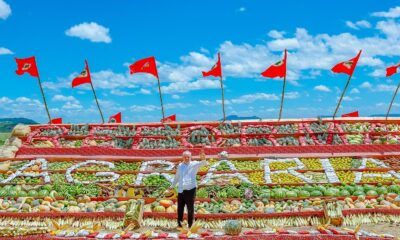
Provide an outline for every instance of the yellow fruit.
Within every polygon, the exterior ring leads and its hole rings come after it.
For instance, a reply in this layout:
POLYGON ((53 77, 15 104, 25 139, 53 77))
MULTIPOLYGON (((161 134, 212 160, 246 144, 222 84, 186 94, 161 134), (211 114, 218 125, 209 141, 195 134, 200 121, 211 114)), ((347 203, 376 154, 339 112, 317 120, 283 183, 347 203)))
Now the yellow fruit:
POLYGON ((133 188, 128 188, 126 195, 126 197, 130 197, 131 198, 135 197, 135 189, 133 188))

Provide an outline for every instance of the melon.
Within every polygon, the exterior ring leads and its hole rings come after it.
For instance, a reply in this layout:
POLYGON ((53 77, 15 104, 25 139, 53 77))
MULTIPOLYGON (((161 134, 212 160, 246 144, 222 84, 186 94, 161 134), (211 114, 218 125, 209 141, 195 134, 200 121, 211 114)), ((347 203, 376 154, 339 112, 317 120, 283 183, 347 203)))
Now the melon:
POLYGON ((236 220, 227 220, 224 225, 224 230, 225 234, 230 235, 238 235, 240 234, 242 230, 242 226, 240 221, 236 220))
POLYGON ((344 189, 339 192, 339 196, 350 196, 351 194, 348 190, 344 189))
POLYGON ((286 198, 296 198, 298 196, 296 192, 294 191, 290 191, 286 192, 285 196, 286 194, 286 198))
POLYGON ((378 193, 374 190, 370 190, 367 192, 367 196, 378 196, 378 193))
POLYGON ((310 197, 311 194, 309 194, 311 193, 305 190, 301 190, 301 192, 300 190, 298 196, 301 197, 305 198, 310 197))
POLYGON ((314 191, 314 187, 310 185, 305 185, 303 188, 303 190, 310 192, 314 191))
POLYGON ((379 195, 380 193, 380 195, 383 194, 387 194, 388 192, 387 188, 385 186, 381 186, 376 189, 379 195))
POLYGON ((352 194, 355 196, 363 196, 366 194, 362 191, 356 191, 352 194))
POLYGON ((309 194, 313 197, 319 197, 323 195, 321 191, 315 190, 313 191, 309 194))
POLYGON ((165 212, 166 211, 165 207, 161 206, 156 206, 155 208, 154 206, 153 212, 165 212))
POLYGON ((286 195, 284 190, 280 189, 274 189, 274 197, 277 199, 281 199, 285 198, 286 195))

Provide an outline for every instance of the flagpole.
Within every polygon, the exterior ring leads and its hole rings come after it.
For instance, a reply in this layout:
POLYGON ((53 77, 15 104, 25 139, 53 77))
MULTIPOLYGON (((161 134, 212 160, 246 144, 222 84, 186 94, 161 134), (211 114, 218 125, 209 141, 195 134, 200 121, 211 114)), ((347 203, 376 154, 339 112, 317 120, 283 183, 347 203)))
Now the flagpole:
POLYGON ((41 81, 39 74, 38 75, 37 77, 39 85, 41 92, 43 100, 47 114, 49 119, 49 123, 51 124, 51 118, 47 104, 44 93, 42 86, 41 81))
POLYGON ((333 116, 333 119, 335 119, 335 117, 339 108, 340 105, 343 97, 347 89, 353 74, 353 72, 349 77, 346 84, 341 96, 338 103, 333 116))
POLYGON ((159 94, 161 107, 162 112, 162 116, 163 120, 165 118, 164 109, 163 103, 161 90, 159 77, 157 77, 158 83, 159 94))
POLYGON ((390 103, 390 105, 387 112, 385 120, 387 120, 391 109, 393 103, 397 94, 398 90, 400 86, 400 82, 399 82, 394 94, 390 103))
POLYGON ((225 107, 224 104, 224 90, 223 85, 222 76, 220 76, 220 82, 222 93, 222 105, 223 117, 223 121, 226 121, 225 107))
POLYGON ((91 86, 96 102, 98 109, 100 113, 102 120, 103 125, 105 121, 104 122, 104 118, 99 104, 95 90, 93 85, 91 81, 90 82, 91 86))
POLYGON ((284 96, 286 81, 286 73, 284 76, 284 79, 282 91, 281 102, 279 116, 278 121, 280 121, 282 113, 283 104, 284 100, 284 96))

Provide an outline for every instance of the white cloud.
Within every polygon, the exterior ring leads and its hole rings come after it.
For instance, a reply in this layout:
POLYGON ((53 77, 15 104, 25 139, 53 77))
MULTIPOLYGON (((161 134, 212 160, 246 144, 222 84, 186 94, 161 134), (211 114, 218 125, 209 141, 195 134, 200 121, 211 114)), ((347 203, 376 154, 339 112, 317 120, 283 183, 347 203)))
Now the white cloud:
POLYGON ((283 38, 283 37, 285 33, 284 31, 272 30, 270 31, 269 31, 267 35, 272 38, 277 39, 283 38))
POLYGON ((170 97, 173 97, 171 98, 177 100, 180 99, 182 98, 178 95, 174 94, 170 97))
POLYGON ((74 102, 78 102, 76 98, 72 96, 56 95, 54 97, 53 95, 52 101, 59 101, 68 102, 66 101, 74 102))
POLYGON ((216 102, 212 102, 208 100, 199 100, 200 103, 206 106, 214 106, 218 104, 216 102))
POLYGON ((72 37, 77 37, 83 39, 89 40, 93 42, 98 42, 111 43, 112 40, 109 34, 109 29, 105 27, 94 22, 86 22, 73 26, 65 32, 66 35, 72 37))
POLYGON ((165 109, 178 109, 176 108, 180 109, 187 108, 192 106, 192 104, 188 103, 168 103, 170 104, 166 104, 164 105, 165 109))
POLYGON ((240 12, 242 12, 246 11, 246 8, 245 7, 241 7, 237 10, 240 12))
POLYGON ((130 108, 131 111, 134 112, 149 112, 154 111, 159 109, 161 108, 154 105, 132 105, 130 108))
POLYGON ((296 99, 300 97, 300 94, 297 92, 289 92, 285 93, 285 98, 288 99, 296 99))
POLYGON ((379 12, 375 12, 370 15, 378 17, 392 18, 396 18, 400 17, 400 6, 396 6, 398 7, 391 8, 386 12, 383 11, 379 12))
POLYGON ((296 38, 288 38, 286 39, 279 39, 273 40, 268 43, 268 47, 273 51, 275 51, 287 49, 289 50, 296 49, 300 47, 300 44, 296 38))
POLYGON ((324 85, 317 85, 319 86, 315 86, 314 89, 315 90, 325 92, 331 92, 331 89, 324 85))
POLYGON ((235 99, 231 99, 231 102, 236 104, 251 103, 260 100, 279 100, 279 97, 275 94, 257 93, 253 93, 255 94, 249 94, 240 96, 240 97, 235 99))
POLYGON ((12 51, 6 48, 2 47, 0 47, 0 55, 10 55, 14 54, 12 51))
POLYGON ((371 24, 367 21, 365 20, 361 20, 356 22, 346 21, 346 26, 350 27, 350 28, 358 30, 358 29, 363 28, 371 28, 371 24))
POLYGON ((360 86, 360 88, 365 88, 369 89, 372 88, 372 84, 370 82, 366 81, 367 82, 363 82, 360 86))
POLYGON ((141 88, 140 91, 140 93, 147 95, 151 94, 151 91, 147 89, 141 88))
POLYGON ((0 0, 0 19, 6 20, 4 19, 6 19, 10 16, 12 12, 9 4, 7 4, 4 0, 0 0))
POLYGON ((78 103, 71 102, 67 102, 61 107, 64 109, 72 110, 73 109, 81 109, 84 107, 78 103))
POLYGON ((381 84, 374 85, 369 82, 363 82, 360 86, 360 88, 364 88, 367 89, 372 92, 393 92, 396 88, 396 86, 395 85, 381 84))
POLYGON ((4 96, 0 98, 0 105, 3 104, 9 104, 13 102, 13 100, 9 99, 11 98, 5 97, 4 96))
POLYGON ((350 94, 357 94, 361 92, 357 89, 357 88, 353 88, 350 92, 350 94))
POLYGON ((192 82, 175 82, 171 83, 167 86, 163 86, 162 88, 162 92, 165 93, 183 93, 195 90, 208 89, 216 89, 220 88, 220 84, 219 80, 200 79, 192 82))
POLYGON ((387 36, 389 40, 396 40, 400 39, 400 24, 397 22, 391 19, 390 20, 384 21, 379 21, 376 25, 376 29, 380 30, 381 32, 387 36))

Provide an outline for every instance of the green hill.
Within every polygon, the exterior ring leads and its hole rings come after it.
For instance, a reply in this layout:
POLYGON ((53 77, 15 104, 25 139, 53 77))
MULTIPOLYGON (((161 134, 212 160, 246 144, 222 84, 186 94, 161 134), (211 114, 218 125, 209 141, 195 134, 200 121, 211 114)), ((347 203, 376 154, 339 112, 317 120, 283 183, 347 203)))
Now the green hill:
POLYGON ((0 133, 10 133, 14 127, 18 124, 22 123, 23 124, 37 124, 36 122, 30 119, 24 118, 0 118, 0 133))

